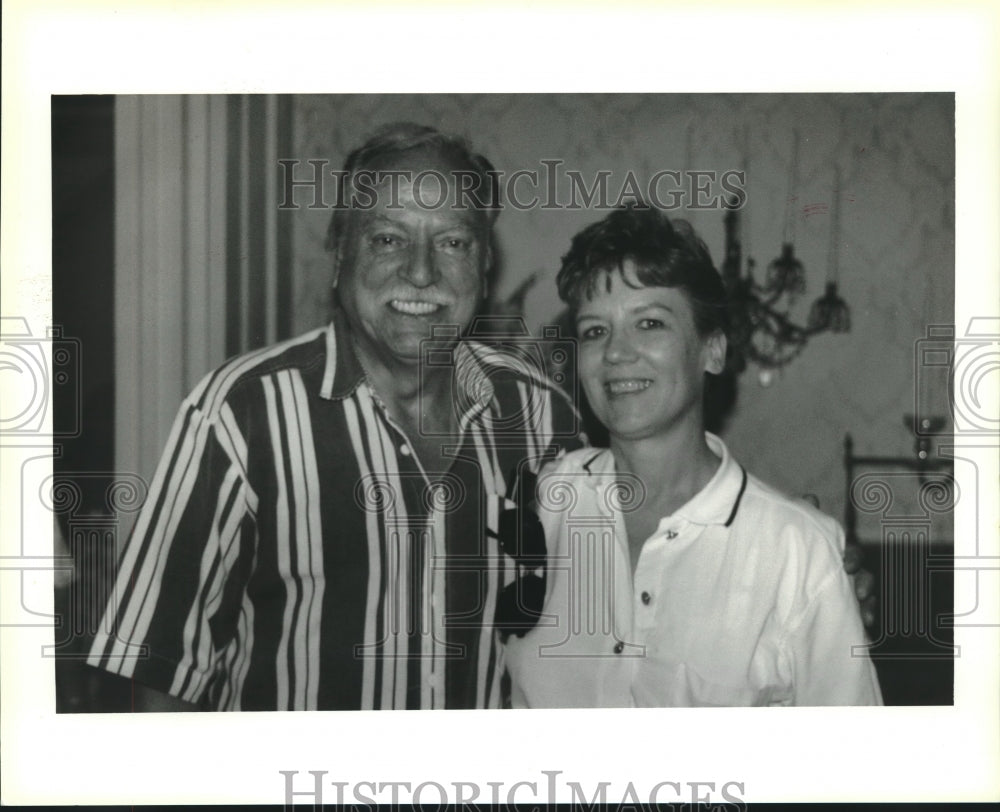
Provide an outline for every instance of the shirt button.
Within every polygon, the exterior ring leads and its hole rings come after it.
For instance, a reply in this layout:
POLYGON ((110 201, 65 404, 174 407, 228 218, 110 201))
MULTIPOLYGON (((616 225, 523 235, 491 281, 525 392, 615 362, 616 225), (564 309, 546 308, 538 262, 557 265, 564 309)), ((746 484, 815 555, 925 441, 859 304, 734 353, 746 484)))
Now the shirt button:
POLYGON ((613 650, 615 654, 621 654, 624 649, 624 643, 620 641, 615 644, 613 650))
POLYGON ((410 449, 407 444, 403 444, 400 448, 400 453, 406 456, 410 456, 410 449))
POLYGON ((651 602, 652 598, 649 592, 645 591, 641 595, 641 600, 643 604, 647 605, 651 602))

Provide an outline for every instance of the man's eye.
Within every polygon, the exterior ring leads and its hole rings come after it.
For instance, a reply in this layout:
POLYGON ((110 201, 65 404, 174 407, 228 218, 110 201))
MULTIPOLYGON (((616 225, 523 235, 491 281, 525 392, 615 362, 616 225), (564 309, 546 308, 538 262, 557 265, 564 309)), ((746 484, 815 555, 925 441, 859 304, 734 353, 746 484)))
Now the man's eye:
POLYGON ((654 318, 644 318, 639 321, 638 326, 640 330, 652 330, 661 329, 665 326, 662 320, 654 318))
POLYGON ((388 234, 376 234, 371 237, 371 243, 374 248, 384 250, 399 247, 402 241, 396 235, 388 234))
POLYGON ((441 241, 440 246, 442 250, 453 253, 465 253, 470 249, 471 243, 469 239, 461 237, 450 237, 441 241))

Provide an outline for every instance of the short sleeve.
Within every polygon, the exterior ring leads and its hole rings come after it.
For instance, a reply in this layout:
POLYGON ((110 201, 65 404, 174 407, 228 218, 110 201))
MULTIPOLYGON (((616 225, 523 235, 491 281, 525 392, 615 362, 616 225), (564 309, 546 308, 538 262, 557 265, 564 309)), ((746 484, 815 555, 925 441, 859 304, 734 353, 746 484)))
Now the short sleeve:
POLYGON ((233 412, 225 404, 209 418, 189 399, 180 409, 145 502, 132 533, 122 552, 115 582, 101 628, 92 645, 88 663, 193 703, 200 701, 221 665, 221 653, 235 633, 240 601, 252 555, 253 524, 251 495, 238 448, 244 447, 233 412))
POLYGON ((786 639, 785 646, 793 671, 794 704, 801 706, 827 706, 882 705, 882 697, 875 669, 868 652, 868 642, 860 616, 859 608, 848 577, 842 569, 829 574, 786 639))

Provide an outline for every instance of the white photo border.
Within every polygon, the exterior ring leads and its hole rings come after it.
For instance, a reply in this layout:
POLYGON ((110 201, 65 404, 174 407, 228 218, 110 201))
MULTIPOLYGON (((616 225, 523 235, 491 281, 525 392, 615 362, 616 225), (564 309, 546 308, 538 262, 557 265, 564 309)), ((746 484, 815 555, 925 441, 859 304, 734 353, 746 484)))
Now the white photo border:
MULTIPOLYGON (((507 10, 458 4, 360 6, 313 2, 96 3, 19 1, 3 3, 2 313, 49 325, 51 252, 50 103, 51 94, 285 92, 741 92, 940 91, 957 93, 956 322, 960 329, 974 316, 997 316, 999 150, 997 12, 987 4, 955 3, 948 11, 917 5, 795 7, 710 4, 699 12, 617 3, 613 12, 594 5, 544 4, 507 10)), ((286 771, 297 771, 296 790, 309 789, 309 770, 325 770, 327 801, 336 800, 332 782, 395 781, 479 784, 488 799, 488 782, 537 782, 541 793, 547 769, 589 788, 610 781, 609 799, 631 782, 637 789, 663 782, 739 782, 743 801, 826 801, 987 800, 999 797, 997 628, 958 628, 954 708, 755 709, 614 711, 455 712, 438 714, 318 713, 119 715, 55 714, 52 662, 37 655, 52 635, 43 628, 0 627, 3 801, 10 804, 283 803, 286 771)), ((989 534, 997 527, 996 453, 979 472, 981 515, 956 517, 956 535, 978 520, 989 534)), ((1 518, 3 556, 15 556, 21 527, 1 518)), ((28 585, 51 595, 51 571, 24 573, 28 585)), ((19 474, 3 461, 4 505, 21 501, 9 488, 19 474)), ((18 612, 16 589, 2 589, 3 617, 18 612)), ((995 609, 999 596, 988 592, 979 598, 995 609)), ((996 575, 983 583, 995 592, 996 575)))

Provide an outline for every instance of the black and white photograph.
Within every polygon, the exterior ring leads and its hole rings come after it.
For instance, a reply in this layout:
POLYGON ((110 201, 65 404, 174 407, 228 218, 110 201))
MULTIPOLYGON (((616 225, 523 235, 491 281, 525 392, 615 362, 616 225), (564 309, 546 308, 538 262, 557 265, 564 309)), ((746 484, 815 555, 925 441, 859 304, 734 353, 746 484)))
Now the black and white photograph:
MULTIPOLYGON (((998 335, 995 256, 961 234, 983 218, 960 193, 965 100, 957 82, 918 87, 730 85, 695 90, 675 79, 604 90, 524 87, 451 93, 390 83, 333 93, 245 86, 53 87, 30 104, 45 133, 47 210, 32 219, 49 229, 50 261, 23 272, 3 310, 5 500, 18 507, 4 525, 8 621, 31 652, 49 726, 118 743, 139 736, 128 785, 158 760, 202 777, 144 798, 99 786, 100 769, 87 772, 98 803, 251 800, 278 803, 714 803, 738 808, 756 800, 867 800, 886 779, 868 740, 887 734, 932 755, 968 714, 996 668, 996 406, 998 335), (805 787, 816 763, 787 785, 756 744, 794 753, 812 728, 823 753, 861 751, 858 783, 832 793, 805 787), (249 758, 247 786, 205 786, 211 769, 192 752, 217 735, 249 758), (594 744, 615 729, 634 737, 631 760, 600 773, 594 744), (642 744, 673 724, 681 734, 666 766, 642 744), (486 772, 467 743, 480 734, 505 766, 486 772), (19 308, 48 279, 50 319, 19 308), (411 761, 404 755, 428 724, 436 743, 411 761), (709 744, 734 731, 722 754, 709 744)), ((946 799, 947 767, 930 758, 923 792, 946 799)), ((969 744, 995 748, 997 731, 978 730, 969 744)), ((904 745, 891 756, 915 767, 904 745)))
POLYGON ((64 596, 69 608, 97 606, 84 637, 56 642, 88 654, 60 674, 59 710, 121 710, 350 710, 549 707, 919 704, 951 704, 951 462, 936 450, 949 425, 946 377, 914 378, 920 339, 940 347, 954 300, 954 98, 948 94, 455 95, 54 97, 54 319, 87 348, 108 345, 108 357, 83 356, 97 373, 80 389, 81 433, 55 467, 58 523, 80 565, 64 596), (94 453, 114 455, 102 481, 94 453), (871 566, 890 593, 880 605, 871 566), (109 199, 107 208, 73 203, 109 199))

